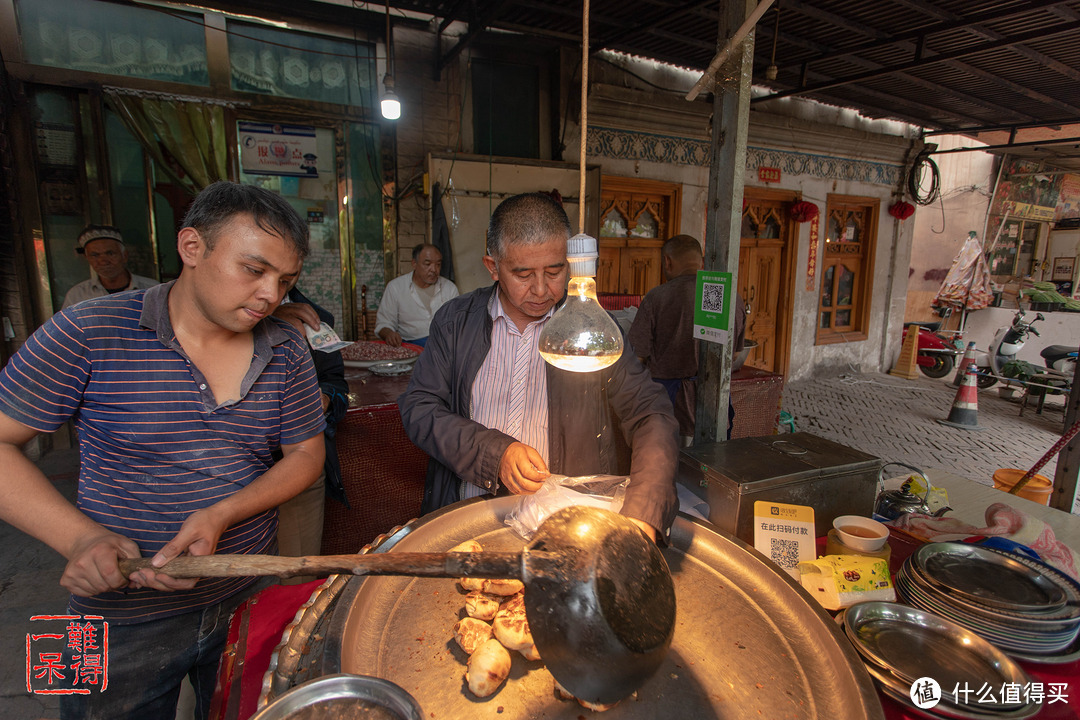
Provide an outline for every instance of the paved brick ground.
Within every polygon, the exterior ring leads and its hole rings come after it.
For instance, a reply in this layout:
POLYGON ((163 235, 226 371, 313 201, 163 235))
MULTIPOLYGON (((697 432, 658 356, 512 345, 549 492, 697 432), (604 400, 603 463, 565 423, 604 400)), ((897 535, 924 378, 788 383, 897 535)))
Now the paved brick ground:
MULTIPOLYGON (((935 421, 947 417, 957 391, 945 380, 934 380, 921 376, 913 381, 882 374, 876 374, 809 380, 790 385, 784 388, 783 408, 794 416, 797 430, 813 433, 889 460, 903 461, 923 469, 940 468, 990 486, 995 469, 1006 467, 1027 469, 1034 465, 1063 433, 1062 398, 1050 398, 1041 416, 1035 414, 1033 403, 1019 416, 1020 405, 1000 398, 996 389, 978 391, 978 423, 986 429, 980 432, 950 428, 935 421)), ((1053 478, 1056 457, 1039 472, 1053 478)), ((1073 510, 1080 511, 1080 501, 1073 510)))

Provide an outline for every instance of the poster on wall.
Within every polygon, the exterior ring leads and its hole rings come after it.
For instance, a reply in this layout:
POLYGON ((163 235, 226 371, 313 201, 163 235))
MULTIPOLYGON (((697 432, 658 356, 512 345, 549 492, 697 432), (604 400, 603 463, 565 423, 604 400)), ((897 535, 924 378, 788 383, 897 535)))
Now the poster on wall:
POLYGON ((1008 210, 1010 218, 1048 222, 1054 219, 1061 189, 1061 176, 1039 174, 1039 162, 1016 160, 1005 166, 1002 179, 992 200, 990 214, 1002 217, 1008 210))
POLYGON ((238 122, 238 130, 242 171, 253 174, 276 175, 313 178, 318 176, 317 163, 316 135, 314 127, 270 123, 238 122))
POLYGON ((1060 191, 1056 211, 1056 220, 1060 221, 1064 219, 1080 218, 1080 174, 1066 174, 1061 177, 1060 191))
POLYGON ((1053 259, 1052 272, 1052 281, 1071 281, 1073 277, 1075 260, 1075 257, 1058 257, 1053 259))

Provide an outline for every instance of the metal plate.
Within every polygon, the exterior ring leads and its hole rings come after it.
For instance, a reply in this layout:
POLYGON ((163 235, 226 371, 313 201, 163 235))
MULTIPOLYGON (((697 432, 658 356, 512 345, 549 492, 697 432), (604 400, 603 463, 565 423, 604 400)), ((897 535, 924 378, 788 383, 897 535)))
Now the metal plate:
POLYGON ((376 365, 380 365, 389 363, 406 364, 411 364, 415 362, 418 356, 413 357, 393 360, 382 360, 360 361, 343 360, 344 366, 354 368, 370 368, 376 365))
POLYGON ((915 565, 931 583, 978 603, 1016 612, 1052 612, 1065 604, 1066 594, 1058 585, 1037 571, 1005 556, 974 545, 963 543, 930 543, 919 547, 914 556, 915 565))
POLYGON ((376 678, 342 674, 336 674, 318 678, 304 683, 284 693, 276 700, 253 716, 251 720, 328 720, 332 718, 347 718, 359 720, 422 720, 424 716, 415 700, 399 686, 391 682, 376 678))
MULTIPOLYGON (((663 552, 674 576, 678 606, 677 625, 671 651, 658 673, 617 709, 619 718, 782 718, 884 718, 877 695, 858 655, 837 626, 798 585, 757 552, 737 540, 680 515, 672 529, 671 546, 663 552)), ((416 697, 427 717, 470 719, 503 711, 499 719, 536 718, 574 720, 585 712, 577 703, 557 700, 552 677, 540 662, 529 662, 514 652, 510 678, 496 694, 480 700, 468 692, 464 677, 466 658, 452 638, 452 625, 462 616, 463 596, 452 579, 353 578, 336 606, 323 663, 324 671, 368 674, 396 681, 416 697)), ((393 551, 442 551, 473 537, 490 550, 518 550, 524 543, 503 524, 503 517, 514 506, 515 497, 462 502, 423 518, 393 551)))
POLYGON ((368 367, 371 372, 377 375, 384 376, 393 376, 406 374, 412 372, 411 364, 415 361, 415 358, 405 361, 391 361, 374 364, 368 367))
MULTIPOLYGON (((944 701, 938 703, 934 708, 927 710, 919 710, 910 702, 910 683, 904 683, 881 669, 867 666, 867 670, 885 694, 903 705, 906 711, 933 719, 944 718, 955 720, 1024 720, 1037 714, 1041 707, 1038 703, 1029 703, 1021 707, 1007 711, 996 711, 984 704, 957 705, 944 701)), ((949 692, 942 686, 943 694, 949 692)))
POLYGON ((866 602, 849 607, 844 617, 845 630, 862 654, 909 684, 922 677, 932 677, 943 687, 953 687, 958 683, 988 684, 999 687, 1002 683, 1018 683, 1022 686, 1030 681, 1023 669, 998 649, 971 631, 930 613, 893 603, 879 602, 866 602))
POLYGON ((1055 654, 1031 654, 1012 651, 1006 651, 1009 655, 1015 659, 1037 664, 1058 664, 1069 663, 1080 659, 1080 637, 1071 646, 1060 652, 1055 654))

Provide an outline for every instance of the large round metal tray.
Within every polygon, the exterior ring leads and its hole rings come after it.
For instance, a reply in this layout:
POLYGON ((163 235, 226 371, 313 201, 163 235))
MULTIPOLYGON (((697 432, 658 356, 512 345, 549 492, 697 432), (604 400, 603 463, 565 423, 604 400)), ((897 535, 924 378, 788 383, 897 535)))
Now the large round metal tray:
MULTIPOLYGON (((884 717, 874 686, 856 652, 834 621, 793 581, 752 548, 710 526, 680 515, 672 529, 670 547, 663 551, 674 578, 677 600, 677 625, 670 654, 658 672, 634 696, 622 702, 609 716, 621 718, 774 718, 871 719, 884 717)), ((482 700, 472 696, 464 680, 466 657, 453 640, 451 627, 461 617, 464 601, 455 581, 447 579, 373 577, 352 579, 337 603, 325 646, 323 673, 346 672, 380 677, 399 684, 416 698, 428 718, 465 720, 501 711, 500 719, 535 718, 576 720, 584 711, 577 703, 557 700, 551 676, 540 662, 529 662, 515 652, 509 679, 497 693, 482 700)), ((474 537, 490 550, 518 550, 524 543, 502 523, 515 498, 464 501, 422 518, 390 551, 443 551, 474 537)))

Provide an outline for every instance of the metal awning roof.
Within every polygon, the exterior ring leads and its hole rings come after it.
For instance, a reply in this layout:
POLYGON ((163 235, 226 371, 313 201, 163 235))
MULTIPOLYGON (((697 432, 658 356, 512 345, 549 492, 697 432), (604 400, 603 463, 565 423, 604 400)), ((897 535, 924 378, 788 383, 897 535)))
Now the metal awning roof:
MULTIPOLYGON (((871 118, 892 118, 933 129, 971 133, 977 128, 1005 126, 1026 125, 1080 123, 1080 0, 777 0, 777 7, 768 10, 757 27, 753 84, 768 87, 772 93, 753 98, 754 107, 790 96, 808 97, 828 104, 852 108, 871 118), (766 68, 773 63, 778 68, 775 81, 766 79, 766 68)), ((594 50, 608 48, 701 71, 717 51, 718 0, 592 0, 590 36, 594 50)), ((391 0, 391 6, 470 23, 470 30, 444 58, 447 62, 487 26, 580 42, 581 0, 391 0)), ((1058 144, 1056 154, 1080 155, 1071 145, 1058 144)))

